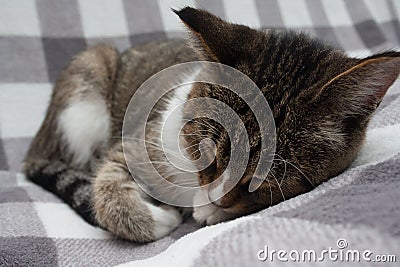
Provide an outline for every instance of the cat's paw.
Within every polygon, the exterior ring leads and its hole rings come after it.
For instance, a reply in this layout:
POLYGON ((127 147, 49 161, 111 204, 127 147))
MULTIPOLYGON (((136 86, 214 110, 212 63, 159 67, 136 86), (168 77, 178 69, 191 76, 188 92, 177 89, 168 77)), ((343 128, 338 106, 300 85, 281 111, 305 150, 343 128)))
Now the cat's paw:
POLYGON ((141 242, 148 242, 157 240, 167 235, 182 223, 182 217, 178 211, 175 208, 167 206, 157 206, 146 201, 134 203, 127 201, 131 199, 125 199, 125 202, 120 201, 117 203, 124 203, 124 205, 119 205, 109 204, 109 202, 103 202, 104 207, 100 207, 99 202, 96 203, 97 209, 95 213, 97 220, 101 226, 118 236, 129 240, 141 242))
POLYGON ((202 225, 206 224, 207 225, 211 225, 219 223, 237 217, 237 215, 232 213, 229 213, 218 207, 212 204, 208 204, 203 206, 197 207, 194 208, 193 217, 197 223, 201 224, 202 225))
POLYGON ((225 221, 234 218, 238 216, 237 214, 229 213, 217 206, 211 203, 205 204, 200 206, 196 206, 202 203, 207 203, 208 199, 207 195, 206 195, 205 191, 201 190, 196 193, 194 197, 193 202, 195 206, 193 209, 193 217, 198 224, 205 225, 210 225, 225 221))
POLYGON ((93 207, 93 211, 98 224, 121 238, 139 242, 150 242, 161 238, 167 235, 182 222, 182 218, 178 211, 174 208, 169 206, 157 206, 142 197, 138 185, 133 182, 127 175, 122 176, 120 173, 110 175, 105 171, 110 169, 110 166, 103 166, 103 172, 94 180, 93 207))
POLYGON ((208 204, 204 206, 195 207, 193 210, 193 217, 197 223, 201 224, 202 225, 210 225, 210 224, 207 220, 217 211, 217 207, 211 204, 208 204))
POLYGON ((173 231, 177 227, 182 223, 182 217, 176 208, 170 206, 164 205, 160 206, 156 206, 150 203, 145 203, 150 212, 152 216, 154 223, 153 236, 154 234, 155 239, 159 239, 167 235, 173 231))

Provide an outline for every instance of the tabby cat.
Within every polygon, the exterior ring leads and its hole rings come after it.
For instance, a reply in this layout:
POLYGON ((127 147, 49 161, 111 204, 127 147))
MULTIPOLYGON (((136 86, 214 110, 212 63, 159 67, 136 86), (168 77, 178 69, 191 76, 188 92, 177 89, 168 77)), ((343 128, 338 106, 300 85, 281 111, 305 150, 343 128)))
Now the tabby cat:
MULTIPOLYGON (((363 142, 368 122, 388 89, 397 78, 400 71, 400 52, 389 51, 361 59, 348 57, 341 51, 303 34, 277 30, 259 31, 240 25, 229 23, 203 10, 186 7, 176 13, 187 27, 190 35, 189 46, 182 40, 156 41, 130 49, 121 54, 107 44, 94 46, 76 55, 61 74, 55 86, 45 120, 32 142, 24 163, 24 170, 28 178, 59 196, 91 224, 100 226, 122 238, 139 242, 153 241, 166 236, 182 222, 182 209, 160 203, 145 193, 132 178, 126 163, 121 143, 121 132, 124 115, 130 99, 140 85, 155 73, 175 64, 198 60, 217 62, 230 66, 244 73, 258 86, 270 105, 276 128, 276 149, 272 169, 261 178, 253 172, 260 153, 260 131, 249 108, 237 96, 218 86, 198 82, 183 91, 178 88, 166 102, 165 109, 150 119, 160 122, 178 101, 203 97, 216 99, 227 104, 242 118, 250 140, 250 160, 242 177, 232 190, 219 199, 213 199, 212 191, 224 191, 224 183, 208 188, 193 198, 209 198, 211 203, 193 208, 193 217, 199 224, 213 224, 257 211, 311 190, 316 186, 344 171, 355 158, 363 142), (248 191, 251 179, 259 179, 262 183, 254 192, 248 191)), ((175 119, 170 134, 176 134, 187 147, 187 156, 198 157, 200 139, 196 132, 215 141, 215 158, 208 167, 195 173, 168 177, 176 182, 206 185, 218 178, 229 162, 230 141, 221 125, 206 118, 200 118, 188 123, 175 119)), ((159 123, 153 123, 145 137, 160 147, 159 123)), ((185 105, 180 111, 182 119, 187 114, 200 114, 206 107, 185 105)), ((160 149, 153 149, 150 155, 155 162, 162 157, 160 149)), ((169 194, 169 188, 160 188, 158 194, 169 194)), ((141 157, 142 151, 130 151, 134 156, 141 157)), ((230 177, 222 177, 225 183, 230 177)))

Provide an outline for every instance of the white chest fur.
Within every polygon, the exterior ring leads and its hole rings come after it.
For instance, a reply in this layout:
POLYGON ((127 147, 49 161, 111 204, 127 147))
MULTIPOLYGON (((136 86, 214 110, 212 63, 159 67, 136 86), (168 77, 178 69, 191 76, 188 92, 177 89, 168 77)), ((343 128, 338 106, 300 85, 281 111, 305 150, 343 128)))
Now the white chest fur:
POLYGON ((164 152, 167 157, 171 173, 173 174, 170 179, 172 183, 183 186, 198 186, 198 181, 196 169, 185 149, 186 142, 181 134, 181 130, 185 123, 183 116, 183 108, 185 103, 192 88, 193 84, 191 83, 198 73, 197 71, 194 74, 184 80, 182 84, 184 85, 177 87, 173 92, 172 97, 167 100, 165 111, 162 111, 161 116, 160 133, 161 143, 164 152))

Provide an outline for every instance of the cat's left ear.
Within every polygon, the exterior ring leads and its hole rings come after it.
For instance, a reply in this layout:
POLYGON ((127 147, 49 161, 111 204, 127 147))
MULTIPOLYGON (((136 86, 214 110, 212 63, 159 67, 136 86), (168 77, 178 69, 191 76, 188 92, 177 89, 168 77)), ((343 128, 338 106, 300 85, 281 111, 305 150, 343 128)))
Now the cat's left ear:
POLYGON ((224 63, 231 66, 247 51, 246 46, 251 45, 251 41, 255 41, 260 36, 258 31, 245 26, 229 23, 214 15, 204 10, 186 7, 178 11, 173 10, 187 27, 192 35, 191 44, 196 52, 198 53, 201 59, 224 63))
POLYGON ((382 54, 373 56, 360 61, 354 66, 346 70, 332 79, 321 88, 314 98, 314 101, 321 101, 327 104, 351 115, 370 115, 378 106, 389 88, 395 81, 399 75, 400 71, 400 52, 388 52, 382 54))

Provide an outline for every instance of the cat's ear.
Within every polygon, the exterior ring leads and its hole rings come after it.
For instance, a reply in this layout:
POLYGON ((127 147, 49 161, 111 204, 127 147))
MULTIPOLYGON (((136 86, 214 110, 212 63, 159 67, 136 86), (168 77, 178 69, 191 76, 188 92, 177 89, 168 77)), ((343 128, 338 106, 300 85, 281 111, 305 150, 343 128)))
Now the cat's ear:
POLYGON ((370 57, 360 61, 354 66, 346 70, 333 78, 320 89, 314 98, 314 101, 322 101, 351 115, 370 115, 378 106, 389 88, 395 81, 399 75, 400 71, 400 52, 390 52, 370 57))
POLYGON ((213 15, 206 11, 189 7, 186 7, 178 11, 173 10, 187 27, 192 35, 191 44, 202 59, 220 62, 231 66, 240 56, 245 51, 244 46, 249 44, 246 40, 256 40, 258 32, 245 26, 229 23, 214 15, 213 15))

